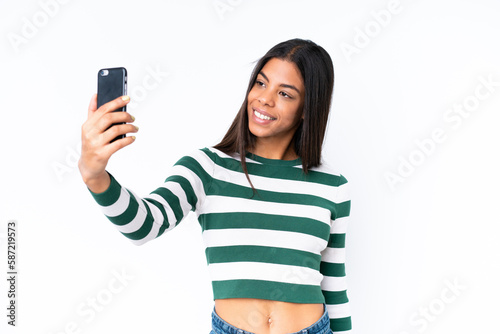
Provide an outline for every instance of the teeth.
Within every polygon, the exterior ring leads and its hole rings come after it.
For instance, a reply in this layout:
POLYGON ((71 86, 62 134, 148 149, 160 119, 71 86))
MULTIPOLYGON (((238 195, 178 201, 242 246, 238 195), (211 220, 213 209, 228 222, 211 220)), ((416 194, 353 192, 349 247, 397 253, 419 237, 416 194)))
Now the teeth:
POLYGON ((273 120, 275 119, 268 116, 262 114, 255 110, 254 109, 254 114, 259 118, 263 120, 273 120))

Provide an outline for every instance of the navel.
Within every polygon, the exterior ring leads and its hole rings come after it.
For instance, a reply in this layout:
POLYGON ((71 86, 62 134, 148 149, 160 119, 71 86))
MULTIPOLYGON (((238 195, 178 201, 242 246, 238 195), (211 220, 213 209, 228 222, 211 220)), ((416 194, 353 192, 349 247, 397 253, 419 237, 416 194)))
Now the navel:
POLYGON ((268 316, 268 325, 271 326, 273 322, 272 316, 270 313, 268 316))

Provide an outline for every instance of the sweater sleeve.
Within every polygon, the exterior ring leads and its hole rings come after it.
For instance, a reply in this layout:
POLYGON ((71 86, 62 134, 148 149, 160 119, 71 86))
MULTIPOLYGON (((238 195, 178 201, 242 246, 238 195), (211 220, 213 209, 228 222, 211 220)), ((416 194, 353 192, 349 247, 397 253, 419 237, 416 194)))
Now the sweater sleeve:
POLYGON ((142 199, 130 190, 122 186, 118 182, 109 172, 111 183, 107 190, 101 193, 90 192, 106 217, 116 226, 118 230, 134 244, 141 245, 162 235, 165 231, 169 231, 179 224, 184 217, 191 211, 195 211, 202 205, 205 198, 206 190, 210 187, 214 166, 208 149, 201 149, 183 157, 175 163, 163 184, 142 199))
POLYGON ((349 300, 347 294, 347 283, 345 265, 345 240, 351 204, 347 180, 344 176, 340 175, 340 179, 338 187, 336 205, 335 216, 331 222, 331 230, 328 245, 322 253, 320 271, 323 275, 323 279, 321 283, 321 287, 330 319, 330 326, 333 333, 345 334, 350 333, 352 328, 351 321, 351 314, 349 300))

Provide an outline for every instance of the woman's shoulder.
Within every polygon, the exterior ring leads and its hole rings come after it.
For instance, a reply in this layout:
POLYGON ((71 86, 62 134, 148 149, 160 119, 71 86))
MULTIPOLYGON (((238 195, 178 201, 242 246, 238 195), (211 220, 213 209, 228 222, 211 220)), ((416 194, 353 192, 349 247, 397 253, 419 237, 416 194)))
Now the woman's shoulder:
POLYGON ((224 152, 220 150, 210 146, 205 146, 207 147, 199 148, 190 153, 191 156, 203 157, 205 159, 209 159, 213 163, 218 165, 223 164, 225 160, 234 160, 239 161, 239 156, 236 154, 231 155, 224 152))
POLYGON ((335 180, 333 185, 338 186, 347 183, 348 181, 344 171, 342 171, 340 167, 335 164, 322 160, 321 165, 308 169, 314 173, 324 174, 322 175, 329 176, 330 180, 335 180))
POLYGON ((239 161, 239 156, 236 154, 231 155, 223 152, 213 147, 209 146, 204 146, 206 147, 201 147, 192 149, 179 160, 185 160, 194 159, 199 163, 203 165, 211 164, 212 165, 223 165, 225 161, 229 160, 232 161, 239 161))

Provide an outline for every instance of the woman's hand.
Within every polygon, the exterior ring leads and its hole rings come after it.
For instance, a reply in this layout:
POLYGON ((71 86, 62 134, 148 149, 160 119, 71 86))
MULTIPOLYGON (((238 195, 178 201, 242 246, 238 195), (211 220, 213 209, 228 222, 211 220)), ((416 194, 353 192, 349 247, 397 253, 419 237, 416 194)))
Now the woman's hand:
POLYGON ((85 183, 92 192, 99 193, 104 191, 109 187, 110 181, 109 176, 105 170, 109 159, 116 151, 133 143, 136 137, 130 136, 122 138, 110 143, 114 138, 120 135, 137 132, 138 128, 132 124, 119 124, 109 127, 114 123, 129 123, 135 120, 133 116, 126 112, 113 112, 126 105, 131 99, 127 96, 123 96, 118 98, 103 105, 97 110, 97 94, 93 94, 88 110, 88 117, 86 121, 82 126, 82 145, 81 156, 78 163, 79 170, 85 183))

